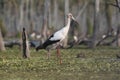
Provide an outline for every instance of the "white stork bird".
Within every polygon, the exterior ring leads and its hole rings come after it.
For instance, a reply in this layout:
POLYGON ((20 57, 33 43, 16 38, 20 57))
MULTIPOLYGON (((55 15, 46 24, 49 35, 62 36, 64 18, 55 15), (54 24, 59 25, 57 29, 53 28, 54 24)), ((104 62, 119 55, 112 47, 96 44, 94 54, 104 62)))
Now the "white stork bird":
POLYGON ((48 55, 47 53, 48 59, 50 55, 48 46, 49 46, 56 43, 57 45, 57 58, 58 56, 60 60, 60 64, 61 64, 60 51, 59 52, 60 42, 61 42, 65 39, 67 35, 72 21, 76 22, 75 21, 75 20, 71 13, 70 12, 67 16, 67 22, 66 26, 53 34, 41 45, 40 44, 37 48, 36 46, 36 51, 38 51, 40 49, 44 49, 48 50, 48 55))

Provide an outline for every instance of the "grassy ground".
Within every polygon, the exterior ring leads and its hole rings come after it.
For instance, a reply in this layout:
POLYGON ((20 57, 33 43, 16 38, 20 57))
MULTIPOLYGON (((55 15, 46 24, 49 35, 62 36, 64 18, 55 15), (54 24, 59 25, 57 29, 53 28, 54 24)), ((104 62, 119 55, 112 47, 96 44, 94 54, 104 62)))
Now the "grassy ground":
POLYGON ((83 47, 76 47, 78 48, 67 49, 63 49, 61 50, 62 64, 59 64, 59 60, 56 57, 56 51, 54 50, 51 51, 51 57, 48 61, 48 59, 46 59, 46 52, 45 50, 41 50, 38 52, 37 52, 33 49, 29 50, 31 51, 31 58, 29 59, 22 59, 22 55, 19 49, 18 48, 14 48, 12 49, 8 48, 7 51, 3 52, 0 52, 0 80, 120 80, 120 60, 116 58, 116 54, 120 54, 120 50, 119 48, 107 47, 100 47, 93 49, 86 49, 83 47), (80 54, 84 55, 84 58, 76 58, 77 53, 78 54, 80 54))

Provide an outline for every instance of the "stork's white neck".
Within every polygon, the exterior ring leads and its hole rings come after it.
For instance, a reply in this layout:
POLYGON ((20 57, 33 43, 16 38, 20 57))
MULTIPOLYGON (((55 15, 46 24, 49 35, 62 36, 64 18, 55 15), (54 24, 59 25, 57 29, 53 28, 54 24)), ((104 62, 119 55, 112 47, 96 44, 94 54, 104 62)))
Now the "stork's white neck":
POLYGON ((68 18, 66 26, 67 27, 69 28, 70 26, 71 19, 69 18, 68 18))

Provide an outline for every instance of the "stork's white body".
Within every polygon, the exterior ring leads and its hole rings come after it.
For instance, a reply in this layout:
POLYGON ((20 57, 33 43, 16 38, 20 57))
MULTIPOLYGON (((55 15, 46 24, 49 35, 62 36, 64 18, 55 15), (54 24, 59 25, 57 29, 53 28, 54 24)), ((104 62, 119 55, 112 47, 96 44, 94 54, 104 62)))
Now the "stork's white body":
POLYGON ((70 25, 70 18, 68 18, 68 22, 66 26, 53 34, 54 35, 50 38, 48 39, 52 41, 56 40, 60 40, 60 43, 63 39, 64 40, 68 33, 70 25))

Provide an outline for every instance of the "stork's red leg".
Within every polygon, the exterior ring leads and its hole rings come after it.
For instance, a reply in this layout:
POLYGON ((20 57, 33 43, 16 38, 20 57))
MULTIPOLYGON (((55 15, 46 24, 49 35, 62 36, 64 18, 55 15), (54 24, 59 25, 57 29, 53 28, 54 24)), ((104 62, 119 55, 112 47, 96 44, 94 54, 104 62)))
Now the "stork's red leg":
POLYGON ((59 58, 60 54, 59 48, 57 46, 57 58, 59 58))
POLYGON ((57 56, 59 60, 60 58, 60 65, 62 62, 60 52, 60 50, 58 46, 57 49, 57 56))

